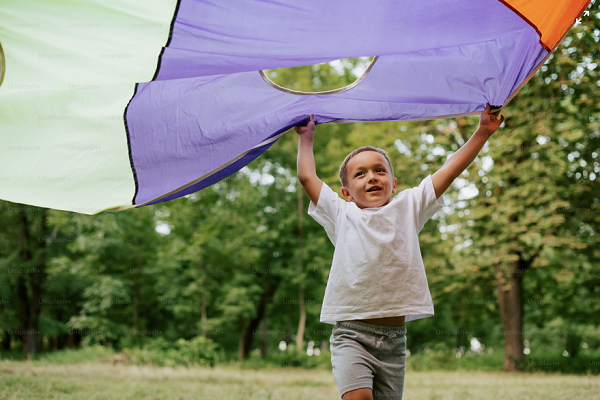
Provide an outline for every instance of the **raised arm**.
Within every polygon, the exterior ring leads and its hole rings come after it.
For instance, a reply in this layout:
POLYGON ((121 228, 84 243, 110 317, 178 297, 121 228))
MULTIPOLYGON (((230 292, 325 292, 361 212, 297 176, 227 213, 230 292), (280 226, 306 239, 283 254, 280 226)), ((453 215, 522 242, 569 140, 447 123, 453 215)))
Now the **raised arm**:
POLYGON ((306 126, 297 126, 293 129, 298 133, 299 138, 297 164, 298 178, 304 189, 313 203, 317 205, 323 182, 317 177, 313 151, 314 129, 315 131, 314 115, 310 114, 310 120, 306 126))
POLYGON ((486 108, 481 114, 478 128, 468 141, 455 153, 449 157, 442 167, 432 175, 432 181, 437 199, 444 193, 451 184, 472 162, 486 142, 504 121, 504 114, 498 119, 499 111, 490 115, 490 105, 486 103, 486 108))

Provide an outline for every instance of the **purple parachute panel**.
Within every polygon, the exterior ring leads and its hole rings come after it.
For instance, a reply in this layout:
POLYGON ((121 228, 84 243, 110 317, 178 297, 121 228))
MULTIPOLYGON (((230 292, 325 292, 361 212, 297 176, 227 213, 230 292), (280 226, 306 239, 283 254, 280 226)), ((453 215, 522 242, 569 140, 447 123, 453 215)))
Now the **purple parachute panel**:
POLYGON ((126 112, 132 162, 138 185, 133 204, 151 204, 176 198, 204 188, 234 173, 256 158, 287 130, 314 113, 317 124, 330 122, 410 120, 443 118, 482 112, 486 103, 502 106, 536 69, 549 53, 539 44, 540 38, 535 29, 497 0, 451 2, 451 7, 440 7, 438 2, 387 1, 383 2, 343 1, 326 2, 214 1, 182 0, 173 25, 172 36, 162 55, 156 81, 140 84, 126 112), (259 74, 259 70, 305 65, 361 56, 378 56, 367 76, 351 89, 333 94, 301 95, 284 92, 270 85, 259 74))

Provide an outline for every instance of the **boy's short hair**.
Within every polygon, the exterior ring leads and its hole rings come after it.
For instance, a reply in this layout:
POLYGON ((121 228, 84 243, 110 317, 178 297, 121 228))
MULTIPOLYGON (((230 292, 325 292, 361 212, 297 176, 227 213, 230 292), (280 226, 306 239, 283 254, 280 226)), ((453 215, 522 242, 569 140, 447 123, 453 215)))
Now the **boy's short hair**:
POLYGON ((387 154, 383 149, 370 146, 365 146, 357 149, 348 154, 342 163, 339 170, 339 177, 343 187, 347 187, 348 182, 347 177, 347 165, 350 159, 360 152, 367 151, 375 151, 383 155, 387 161, 389 165, 393 180, 394 176, 394 171, 390 160, 387 154))

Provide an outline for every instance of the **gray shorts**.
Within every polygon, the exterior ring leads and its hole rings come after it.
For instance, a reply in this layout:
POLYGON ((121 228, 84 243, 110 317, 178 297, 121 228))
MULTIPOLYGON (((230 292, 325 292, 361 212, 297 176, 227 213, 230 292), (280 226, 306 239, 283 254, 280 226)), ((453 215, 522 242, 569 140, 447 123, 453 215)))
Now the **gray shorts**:
POLYGON ((341 397, 349 391, 361 388, 372 388, 373 399, 402 400, 406 363, 406 325, 395 327, 376 325, 360 321, 338 321, 333 328, 330 343, 331 357, 333 372, 341 397))

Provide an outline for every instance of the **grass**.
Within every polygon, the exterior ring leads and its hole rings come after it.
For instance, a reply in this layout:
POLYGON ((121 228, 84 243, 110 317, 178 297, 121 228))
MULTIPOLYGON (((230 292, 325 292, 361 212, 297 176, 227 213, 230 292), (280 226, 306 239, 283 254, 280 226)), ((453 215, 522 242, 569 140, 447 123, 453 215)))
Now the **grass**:
MULTIPOLYGON (((331 371, 323 369, 275 368, 252 370, 232 366, 176 368, 128 365, 110 365, 97 362, 84 362, 77 364, 52 364, 36 361, 31 362, 6 360, 0 362, 0 399, 112 399, 175 399, 263 399, 339 399, 339 394, 331 371)), ((534 373, 513 373, 470 371, 432 371, 420 372, 409 369, 406 376, 404 398, 434 400, 448 399, 475 400, 508 399, 531 400, 535 399, 556 400, 581 399, 600 400, 600 379, 596 376, 583 376, 534 373)))

